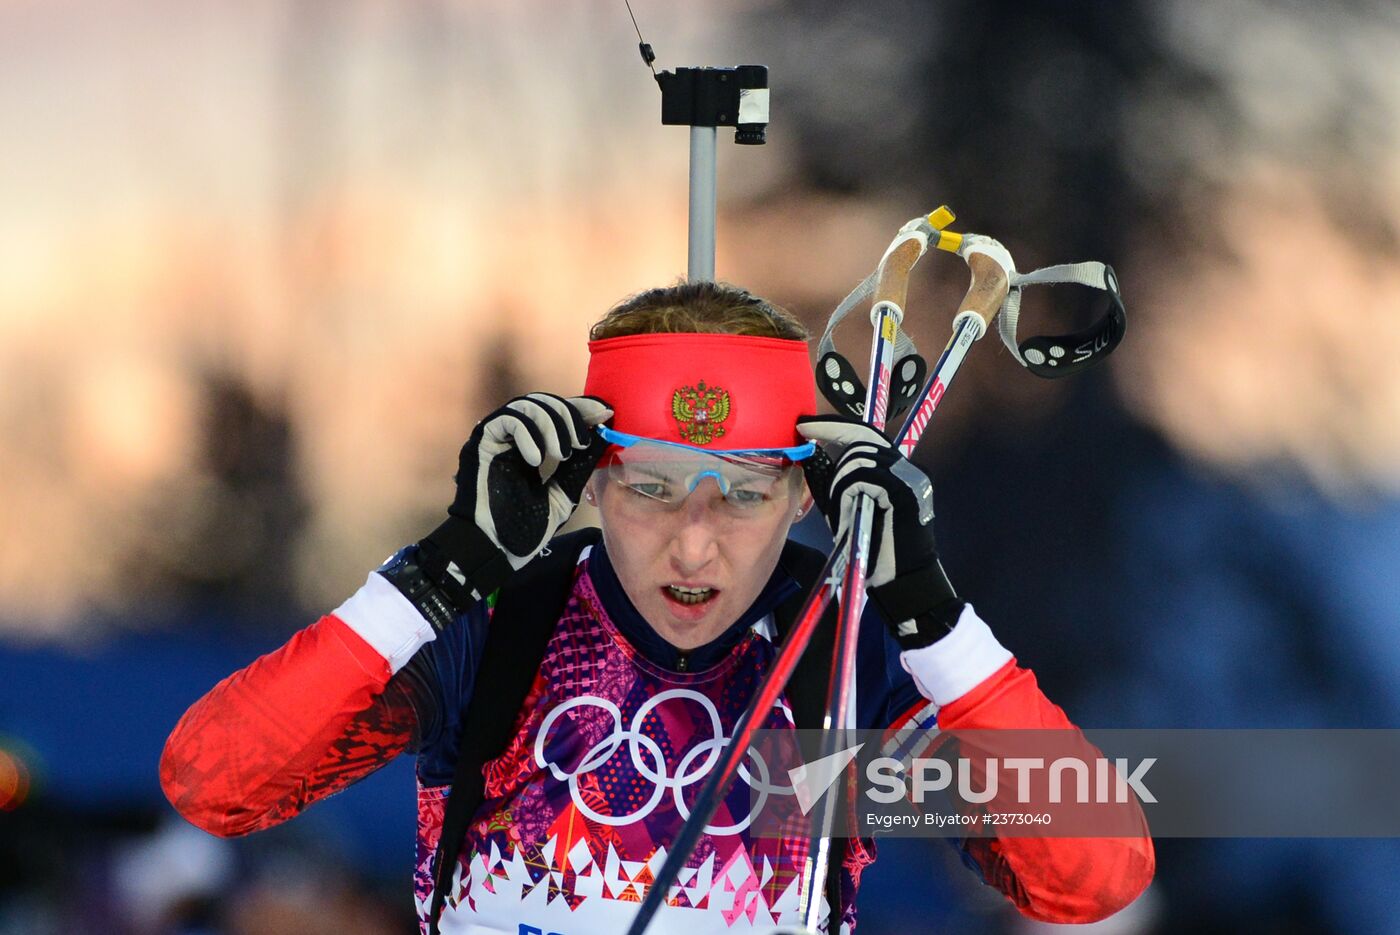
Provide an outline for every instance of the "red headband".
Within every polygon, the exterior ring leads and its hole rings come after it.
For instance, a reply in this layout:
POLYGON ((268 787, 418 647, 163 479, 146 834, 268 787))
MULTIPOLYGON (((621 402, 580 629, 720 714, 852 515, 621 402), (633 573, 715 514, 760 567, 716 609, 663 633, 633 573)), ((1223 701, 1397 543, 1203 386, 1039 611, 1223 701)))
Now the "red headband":
POLYGON ((806 443, 794 428, 798 416, 816 414, 815 389, 806 341, 709 333, 665 333, 637 335, 591 341, 585 393, 603 399, 616 413, 613 426, 618 432, 716 450, 784 448, 806 443))

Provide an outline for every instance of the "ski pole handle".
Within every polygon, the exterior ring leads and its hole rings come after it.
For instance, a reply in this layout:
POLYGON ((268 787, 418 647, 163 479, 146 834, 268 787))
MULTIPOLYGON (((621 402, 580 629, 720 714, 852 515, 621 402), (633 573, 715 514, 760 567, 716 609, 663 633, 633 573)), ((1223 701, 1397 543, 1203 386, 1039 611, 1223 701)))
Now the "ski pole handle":
POLYGON ((985 334, 1004 305, 1009 289, 1007 269, 1000 260, 980 251, 969 251, 966 258, 973 277, 953 322, 953 333, 933 371, 916 398, 895 440, 904 457, 911 458, 948 385, 971 345, 985 334))
POLYGON ((1007 271, 1000 262, 986 252, 969 252, 967 262, 972 275, 971 283, 954 319, 954 329, 958 324, 959 319, 966 315, 976 315, 980 320, 981 326, 979 338, 988 330, 1006 300, 1010 285, 1007 271))
POLYGON ((943 229, 956 218, 945 204, 927 215, 912 219, 903 226, 884 254, 877 268, 871 313, 871 322, 878 325, 883 303, 893 307, 897 325, 901 323, 907 295, 908 279, 913 267, 931 245, 955 253, 962 242, 962 236, 943 229))
POLYGON ((897 240, 883 258, 879 266, 871 313, 872 323, 877 323, 883 306, 892 306, 896 326, 902 322, 904 306, 906 302, 909 277, 914 266, 926 250, 926 239, 912 233, 901 242, 897 240))

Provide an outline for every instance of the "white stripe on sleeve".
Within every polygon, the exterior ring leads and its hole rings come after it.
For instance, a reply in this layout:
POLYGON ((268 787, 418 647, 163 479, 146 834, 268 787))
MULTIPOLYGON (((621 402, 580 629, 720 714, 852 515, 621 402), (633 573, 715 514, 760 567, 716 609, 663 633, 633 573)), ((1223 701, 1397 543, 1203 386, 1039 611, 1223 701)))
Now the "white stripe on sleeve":
POLYGON ((436 633, 429 623, 408 600, 386 579, 377 573, 370 573, 365 584, 332 613, 351 628, 385 659, 393 674, 400 670, 422 646, 435 639, 436 633))
POLYGON ((921 694, 940 706, 946 706, 971 690, 999 669, 1012 658, 1012 654, 999 643, 989 628, 968 604, 963 610, 955 627, 945 636, 926 647, 903 651, 900 655, 901 665, 912 675, 921 694))

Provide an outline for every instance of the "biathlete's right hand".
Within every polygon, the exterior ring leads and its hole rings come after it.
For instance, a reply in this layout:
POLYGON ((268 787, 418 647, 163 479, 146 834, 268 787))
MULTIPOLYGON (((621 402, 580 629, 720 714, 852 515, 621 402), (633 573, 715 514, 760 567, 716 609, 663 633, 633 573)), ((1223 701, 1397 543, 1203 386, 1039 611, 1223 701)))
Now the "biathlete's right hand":
POLYGON ((500 587, 512 570, 517 570, 533 559, 576 509, 586 482, 609 444, 593 429, 614 415, 608 405, 593 397, 562 398, 548 393, 533 393, 513 400, 480 421, 460 451, 455 495, 446 521, 420 544, 425 553, 425 567, 445 588, 455 584, 469 589, 476 600, 500 587))

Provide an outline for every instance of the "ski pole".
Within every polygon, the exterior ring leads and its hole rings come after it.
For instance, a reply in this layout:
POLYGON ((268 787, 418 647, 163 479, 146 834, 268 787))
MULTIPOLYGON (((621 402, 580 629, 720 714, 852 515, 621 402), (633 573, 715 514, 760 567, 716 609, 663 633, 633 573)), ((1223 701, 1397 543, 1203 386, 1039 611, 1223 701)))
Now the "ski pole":
MULTIPOLYGON (((841 584, 839 611, 820 756, 833 756, 856 721, 854 681, 860 621, 866 602, 867 563, 874 516, 871 498, 864 494, 857 499, 852 516, 852 538, 841 584)), ((902 320, 910 265, 887 271, 883 263, 871 313, 878 329, 872 353, 872 379, 866 406, 866 424, 883 431, 890 386, 894 331, 902 320)), ((962 351, 954 357, 946 351, 938 369, 946 371, 940 383, 937 369, 929 387, 941 396, 972 340, 971 333, 980 320, 979 338, 1002 305, 1009 285, 1007 274, 996 261, 979 253, 968 258, 975 276, 964 305, 976 297, 973 307, 959 310, 958 324, 967 326, 968 339, 962 346, 950 341, 950 348, 962 351), (953 364, 951 372, 944 366, 950 356, 953 364), (973 261, 986 268, 979 272, 973 261)), ((821 898, 831 856, 832 835, 838 804, 844 797, 831 794, 824 796, 820 810, 814 815, 812 842, 804 868, 804 881, 800 889, 805 928, 815 934, 820 922, 821 898)), ((840 906, 829 906, 830 912, 839 912, 840 906)))
MULTIPOLYGON (((837 741, 855 723, 853 689, 859 618, 864 609, 866 568, 873 518, 869 495, 860 495, 854 507, 847 561, 842 577, 838 623, 827 690, 827 704, 822 726, 821 759, 837 753, 837 741)), ((892 246, 879 265, 871 318, 874 327, 868 388, 863 421, 880 432, 885 428, 896 332, 903 319, 909 273, 922 251, 913 239, 892 246)), ((816 932, 828 866, 836 796, 826 795, 813 818, 812 840, 804 867, 799 906, 807 930, 816 932)))
MULTIPOLYGON (((769 711, 788 684, 800 656, 809 643, 819 621, 833 597, 846 555, 846 542, 838 543, 826 562, 817 586, 809 594, 769 673, 737 723, 733 737, 699 793, 686 823, 681 829, 628 930, 629 935, 643 934, 702 836, 723 795, 738 773, 762 715, 769 711)), ((961 363, 969 344, 982 335, 999 307, 999 300, 993 301, 998 277, 1005 290, 1005 274, 993 260, 976 254, 968 260, 973 272, 973 283, 961 305, 954 333, 923 389, 916 412, 935 384, 946 388, 961 363)))

